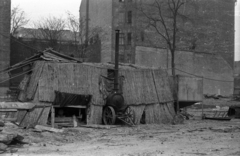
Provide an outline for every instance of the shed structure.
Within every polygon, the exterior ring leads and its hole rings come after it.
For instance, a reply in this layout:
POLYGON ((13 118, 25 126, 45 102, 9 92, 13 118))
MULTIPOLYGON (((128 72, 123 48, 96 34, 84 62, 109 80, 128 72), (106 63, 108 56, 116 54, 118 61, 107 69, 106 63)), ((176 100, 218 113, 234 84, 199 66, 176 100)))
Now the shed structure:
MULTIPOLYGON (((101 64, 83 63, 67 61, 62 62, 51 60, 45 58, 45 59, 34 61, 32 68, 32 72, 25 75, 25 77, 20 85, 20 91, 18 99, 23 102, 30 101, 41 103, 53 103, 55 99, 55 91, 67 93, 85 95, 91 95, 92 97, 90 102, 87 107, 87 124, 102 124, 102 114, 103 108, 106 103, 106 97, 110 94, 113 84, 107 79, 109 74, 114 68, 114 64, 101 64)), ((135 123, 139 125, 142 116, 145 116, 145 123, 149 124, 152 123, 167 123, 171 122, 175 114, 174 107, 174 102, 169 83, 169 77, 166 71, 159 69, 153 69, 123 64, 119 68, 119 76, 121 79, 121 89, 125 102, 125 104, 131 106, 135 113, 135 123)))

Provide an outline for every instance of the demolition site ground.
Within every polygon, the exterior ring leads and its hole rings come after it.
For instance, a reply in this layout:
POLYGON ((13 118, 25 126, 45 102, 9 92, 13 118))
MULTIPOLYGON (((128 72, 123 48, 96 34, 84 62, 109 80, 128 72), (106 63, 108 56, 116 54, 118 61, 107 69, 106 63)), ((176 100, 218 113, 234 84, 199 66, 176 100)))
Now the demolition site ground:
MULTIPOLYGON (((161 155, 166 156, 197 156, 201 155, 218 156, 240 156, 240 119, 231 119, 230 121, 202 120, 200 116, 193 114, 194 116, 188 120, 184 120, 184 124, 179 124, 175 125, 169 124, 165 124, 139 125, 132 127, 116 125, 112 126, 106 126, 67 128, 62 131, 64 132, 56 132, 42 131, 34 129, 22 129, 12 124, 6 124, 1 130, 2 132, 11 133, 17 133, 24 137, 22 144, 16 144, 8 147, 8 149, 1 155, 26 156, 56 156, 60 155, 67 156, 134 156, 157 156, 161 155)), ((217 102, 221 104, 221 101, 214 100, 216 101, 208 101, 211 106, 217 102)), ((221 107, 232 104, 223 101, 221 107)), ((191 114, 191 110, 187 111, 191 114)))

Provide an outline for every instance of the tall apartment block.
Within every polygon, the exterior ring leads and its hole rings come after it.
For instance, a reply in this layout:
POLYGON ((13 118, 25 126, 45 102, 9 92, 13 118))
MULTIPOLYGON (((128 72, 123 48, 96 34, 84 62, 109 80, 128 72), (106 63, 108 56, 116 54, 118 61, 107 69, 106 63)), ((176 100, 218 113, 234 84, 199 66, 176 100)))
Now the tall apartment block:
MULTIPOLYGON (((152 31, 143 20, 147 20, 139 10, 139 6, 144 6, 143 3, 151 3, 155 0, 82 0, 80 8, 80 18, 85 19, 86 25, 85 29, 87 32, 85 36, 88 39, 92 27, 102 27, 104 33, 100 35, 102 47, 101 52, 101 62, 114 62, 115 36, 115 31, 116 29, 120 30, 120 62, 131 63, 135 63, 135 57, 139 46, 160 48, 165 49, 167 48, 166 43, 156 32, 152 31)), ((234 45, 234 10, 235 0, 185 0, 185 2, 193 2, 192 4, 183 6, 183 11, 189 11, 192 19, 196 21, 191 24, 197 24, 191 28, 195 28, 193 32, 197 30, 198 36, 190 41, 185 42, 180 39, 186 37, 194 36, 194 33, 190 34, 187 36, 179 36, 179 42, 181 46, 176 47, 180 50, 198 52, 204 52, 218 54, 222 56, 227 61, 229 65, 233 67, 234 45)), ((186 22, 183 26, 186 29, 189 23, 186 22)), ((166 2, 168 0, 161 0, 166 2)))
MULTIPOLYGON (((0 71, 9 67, 10 63, 10 31, 11 5, 11 0, 0 0, 0 71)), ((4 81, 8 79, 8 74, 6 73, 0 73, 0 98, 5 95, 7 88, 8 90, 8 81, 4 81)))

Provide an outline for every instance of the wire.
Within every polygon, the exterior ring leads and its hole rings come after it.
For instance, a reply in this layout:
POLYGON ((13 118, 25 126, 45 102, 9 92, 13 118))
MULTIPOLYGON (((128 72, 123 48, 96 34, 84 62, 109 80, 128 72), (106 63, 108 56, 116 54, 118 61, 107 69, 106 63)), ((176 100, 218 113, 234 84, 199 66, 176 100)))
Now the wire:
MULTIPOLYGON (((179 71, 187 74, 190 75, 201 78, 214 81, 225 82, 235 82, 233 81, 221 80, 209 78, 197 75, 184 71, 176 68, 175 69, 179 71)), ((23 45, 24 46, 37 51, 37 52, 41 52, 40 51, 34 48, 24 44, 16 39, 14 38, 13 38, 15 41, 23 45)), ((8 37, 0 33, 0 35, 1 35, 8 38, 8 37)), ((167 70, 171 69, 173 68, 169 68, 167 70)))
MULTIPOLYGON (((15 40, 17 42, 26 47, 34 50, 38 52, 39 52, 41 51, 37 49, 27 45, 19 41, 14 37, 11 37, 11 39, 15 40)), ((0 34, 0 35, 6 38, 10 38, 9 37, 1 33, 0 34)))
POLYGON ((21 76, 33 70, 34 69, 31 69, 27 71, 17 75, 4 80, 0 82, 0 84, 10 80, 11 79, 21 76))
MULTIPOLYGON (((221 80, 209 78, 197 75, 184 71, 176 68, 175 69, 179 71, 187 74, 190 75, 201 78, 214 81, 225 82, 235 82, 233 81, 221 80)), ((171 69, 171 68, 170 67, 170 69, 171 69)))

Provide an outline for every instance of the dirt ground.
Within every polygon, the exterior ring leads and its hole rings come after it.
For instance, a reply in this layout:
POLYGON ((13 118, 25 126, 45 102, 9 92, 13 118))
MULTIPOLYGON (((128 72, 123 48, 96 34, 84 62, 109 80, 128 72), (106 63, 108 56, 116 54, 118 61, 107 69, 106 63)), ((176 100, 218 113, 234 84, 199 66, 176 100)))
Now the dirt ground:
MULTIPOLYGON (((25 156, 56 156, 60 155, 67 156, 157 156, 161 155, 166 156, 196 156, 200 155, 215 156, 240 156, 240 119, 234 119, 227 121, 201 120, 200 116, 194 116, 194 117, 184 121, 184 124, 174 125, 170 124, 146 125, 139 125, 134 127, 120 126, 114 126, 107 129, 86 128, 84 127, 71 128, 65 129, 63 133, 41 132, 31 129, 22 129, 12 126, 5 128, 5 131, 12 132, 17 132, 23 136, 26 143, 29 143, 18 147, 14 147, 16 152, 14 153, 6 153, 2 155, 25 156)), ((226 105, 221 105, 221 107, 226 107, 226 105)))

